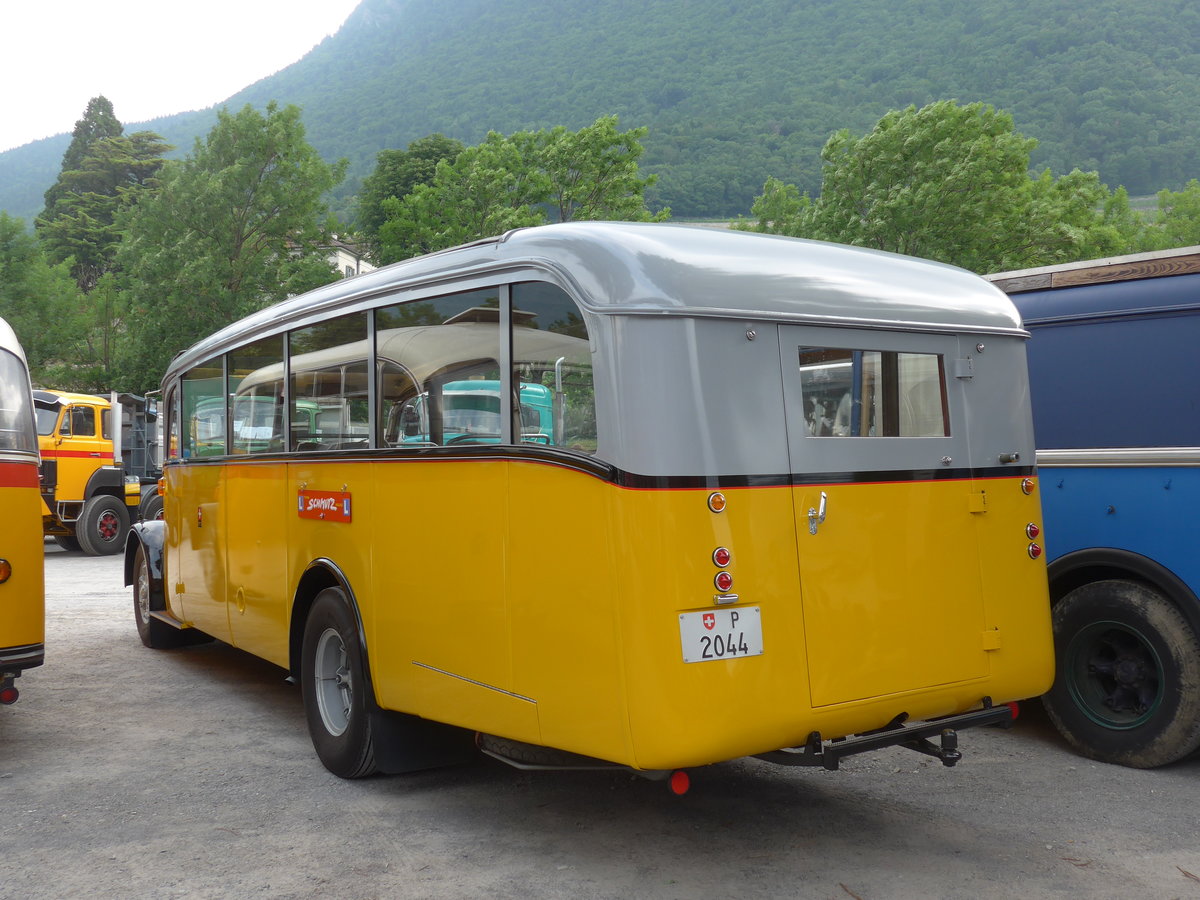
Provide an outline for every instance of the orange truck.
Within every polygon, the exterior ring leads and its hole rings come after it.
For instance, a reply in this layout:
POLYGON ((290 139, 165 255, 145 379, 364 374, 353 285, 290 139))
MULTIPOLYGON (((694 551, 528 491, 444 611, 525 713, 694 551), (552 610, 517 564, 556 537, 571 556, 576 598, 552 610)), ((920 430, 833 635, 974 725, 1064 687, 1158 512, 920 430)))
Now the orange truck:
POLYGON ((67 550, 81 550, 90 555, 116 554, 123 550, 131 522, 159 517, 163 502, 157 491, 158 466, 157 405, 156 399, 112 392, 109 397, 49 390, 35 390, 34 397, 41 464, 40 472, 43 531, 67 550))

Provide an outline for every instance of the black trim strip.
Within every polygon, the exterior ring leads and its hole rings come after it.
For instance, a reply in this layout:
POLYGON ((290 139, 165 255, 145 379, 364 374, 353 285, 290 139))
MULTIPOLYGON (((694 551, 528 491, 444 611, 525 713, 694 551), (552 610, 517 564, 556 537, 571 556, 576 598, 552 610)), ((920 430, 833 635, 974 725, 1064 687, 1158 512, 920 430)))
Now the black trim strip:
POLYGON ((824 485, 854 483, 901 483, 931 481, 1028 477, 1036 473, 1033 466, 1016 467, 956 468, 917 470, 890 470, 768 475, 714 476, 648 476, 619 471, 614 482, 621 486, 637 489, 722 489, 824 485))
POLYGON ((1036 466, 999 466, 975 468, 953 468, 733 475, 645 475, 627 471, 587 456, 542 445, 527 444, 513 445, 488 444, 441 447, 345 450, 224 456, 188 461, 185 465, 249 465, 287 462, 314 464, 354 461, 398 462, 484 460, 540 463, 575 470, 625 488, 640 490, 722 489, 788 487, 842 484, 897 483, 1030 477, 1036 474, 1036 466))

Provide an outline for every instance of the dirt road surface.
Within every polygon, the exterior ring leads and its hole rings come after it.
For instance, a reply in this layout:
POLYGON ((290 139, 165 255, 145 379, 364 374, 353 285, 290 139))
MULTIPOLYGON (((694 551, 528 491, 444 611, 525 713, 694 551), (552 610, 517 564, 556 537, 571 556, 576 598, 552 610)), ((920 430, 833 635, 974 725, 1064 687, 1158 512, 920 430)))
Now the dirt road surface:
POLYGON ((20 700, 0 713, 0 898, 235 898, 739 898, 1200 898, 1200 760, 1148 773, 1093 763, 1070 754, 1036 709, 1028 708, 1013 730, 979 729, 962 734, 963 762, 953 769, 900 748, 851 759, 837 772, 781 768, 750 759, 695 771, 690 794, 677 799, 661 784, 613 773, 522 773, 489 759, 458 768, 349 782, 326 773, 312 751, 297 690, 278 669, 220 643, 166 652, 141 647, 118 558, 88 558, 47 544, 47 664, 19 678, 20 700))

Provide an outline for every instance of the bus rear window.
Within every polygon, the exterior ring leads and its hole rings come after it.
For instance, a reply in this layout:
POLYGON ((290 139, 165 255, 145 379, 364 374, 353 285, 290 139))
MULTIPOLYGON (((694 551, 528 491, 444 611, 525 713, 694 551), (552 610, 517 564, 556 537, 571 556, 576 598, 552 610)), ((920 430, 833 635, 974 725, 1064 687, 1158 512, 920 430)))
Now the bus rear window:
POLYGON ((799 365, 805 417, 809 434, 818 437, 941 437, 950 435, 943 361, 941 355, 890 351, 803 347, 799 351, 799 365))

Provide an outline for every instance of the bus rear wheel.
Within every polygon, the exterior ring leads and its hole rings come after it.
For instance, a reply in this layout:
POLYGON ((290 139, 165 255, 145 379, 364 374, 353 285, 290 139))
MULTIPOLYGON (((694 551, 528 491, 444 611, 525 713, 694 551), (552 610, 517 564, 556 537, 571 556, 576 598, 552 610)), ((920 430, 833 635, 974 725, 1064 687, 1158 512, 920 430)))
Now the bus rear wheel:
POLYGON ((1126 580, 1106 580, 1086 584, 1066 594, 1053 609, 1057 671, 1054 685, 1042 700, 1051 720, 1072 746, 1089 758, 1139 768, 1152 768, 1180 760, 1200 747, 1200 639, 1187 619, 1166 597, 1146 585, 1126 580))
POLYGON ((315 599, 306 622, 302 646, 301 667, 302 693, 308 727, 317 754, 328 770, 342 778, 358 778, 373 774, 377 769, 368 712, 367 677, 357 624, 345 594, 339 587, 322 590, 315 599))
POLYGON ((76 536, 84 552, 90 555, 112 555, 124 550, 125 540, 129 530, 129 515, 126 507, 121 501, 110 495, 99 494, 92 497, 84 505, 82 513, 76 523, 76 536))

